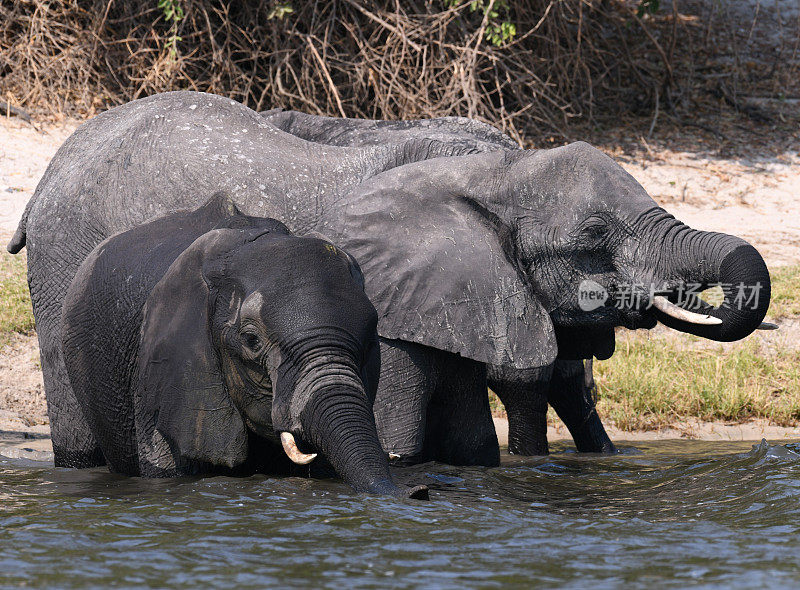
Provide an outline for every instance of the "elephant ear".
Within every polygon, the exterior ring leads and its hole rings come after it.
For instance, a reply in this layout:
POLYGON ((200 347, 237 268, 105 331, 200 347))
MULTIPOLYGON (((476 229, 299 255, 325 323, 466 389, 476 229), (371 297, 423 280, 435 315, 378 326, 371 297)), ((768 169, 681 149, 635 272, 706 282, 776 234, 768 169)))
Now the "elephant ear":
POLYGON ((147 448, 164 448, 160 438, 166 439, 171 452, 182 458, 223 466, 232 467, 244 461, 247 455, 247 432, 242 418, 227 392, 216 351, 211 340, 210 317, 212 303, 209 289, 203 275, 203 264, 209 257, 231 249, 243 241, 242 236, 253 232, 217 228, 197 239, 176 259, 150 293, 144 306, 134 396, 137 415, 137 435, 147 448))
POLYGON ((525 368, 553 363, 557 350, 553 326, 548 313, 532 293, 503 249, 503 242, 509 239, 509 229, 475 203, 442 187, 444 181, 409 170, 404 166, 374 178, 352 192, 335 217, 337 241, 356 257, 365 276, 366 292, 379 314, 379 334, 383 337, 416 342, 491 364, 525 368))

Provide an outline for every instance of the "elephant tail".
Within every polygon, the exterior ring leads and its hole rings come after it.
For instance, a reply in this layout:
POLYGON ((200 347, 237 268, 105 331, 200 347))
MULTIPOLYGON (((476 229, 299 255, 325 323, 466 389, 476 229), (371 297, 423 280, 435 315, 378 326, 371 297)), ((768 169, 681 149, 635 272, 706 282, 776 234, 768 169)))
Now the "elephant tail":
POLYGON ((35 198, 33 196, 28 202, 25 209, 16 231, 7 245, 7 251, 12 254, 16 254, 22 250, 26 246, 27 236, 27 222, 30 211, 35 198))

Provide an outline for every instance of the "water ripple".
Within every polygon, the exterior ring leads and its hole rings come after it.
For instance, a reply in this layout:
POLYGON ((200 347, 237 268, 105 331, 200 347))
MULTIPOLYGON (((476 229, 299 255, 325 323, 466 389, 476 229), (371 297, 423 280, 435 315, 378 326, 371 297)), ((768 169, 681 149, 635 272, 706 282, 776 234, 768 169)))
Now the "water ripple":
POLYGON ((659 587, 790 587, 800 585, 800 444, 671 442, 640 443, 613 457, 579 455, 560 445, 548 458, 528 459, 506 456, 500 469, 462 468, 431 463, 397 471, 399 481, 427 483, 433 492, 430 503, 354 495, 340 482, 257 476, 246 478, 215 477, 154 480, 118 477, 101 470, 60 470, 25 459, 0 458, 0 585, 79 587, 92 586, 249 587, 382 588, 420 586, 438 588, 543 586, 564 588, 659 587))

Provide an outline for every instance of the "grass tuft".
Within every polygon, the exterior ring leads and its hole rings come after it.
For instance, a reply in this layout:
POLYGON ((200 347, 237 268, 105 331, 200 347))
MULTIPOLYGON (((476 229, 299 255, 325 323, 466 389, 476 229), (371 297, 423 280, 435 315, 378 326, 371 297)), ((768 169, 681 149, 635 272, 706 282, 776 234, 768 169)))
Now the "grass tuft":
POLYGON ((4 343, 11 333, 32 334, 35 327, 30 296, 26 278, 27 272, 26 259, 24 255, 11 255, 3 251, 0 255, 0 343, 4 343))
POLYGON ((771 272, 771 282, 772 294, 770 306, 768 313, 768 318, 777 319, 800 316, 800 265, 794 265, 790 266, 780 267, 776 270, 771 272))
POLYGON ((598 385, 598 412, 618 427, 627 430, 655 428, 689 418, 739 422, 755 418, 765 418, 779 425, 793 425, 800 421, 800 351, 777 351, 766 355, 755 342, 744 342, 725 351, 720 344, 717 348, 692 348, 676 339, 652 338, 638 334, 627 335, 610 360, 595 363, 595 378, 598 385))

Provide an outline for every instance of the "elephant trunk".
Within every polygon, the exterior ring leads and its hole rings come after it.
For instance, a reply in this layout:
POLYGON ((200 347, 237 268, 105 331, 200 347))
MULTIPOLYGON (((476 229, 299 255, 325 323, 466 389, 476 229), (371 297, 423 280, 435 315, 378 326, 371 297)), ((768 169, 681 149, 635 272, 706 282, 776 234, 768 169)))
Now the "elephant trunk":
POLYGON ((666 284, 668 291, 666 297, 668 301, 696 313, 709 316, 710 321, 698 323, 696 319, 672 311, 662 304, 654 312, 660 322, 674 329, 718 341, 734 341, 745 337, 759 327, 768 309, 771 292, 770 277, 764 260, 754 247, 742 239, 727 234, 694 230, 664 213, 658 225, 662 230, 654 244, 663 244, 656 276, 666 284), (717 285, 721 286, 725 301, 716 308, 695 295, 705 289, 717 285))
POLYGON ((329 385, 315 390, 311 395, 301 415, 301 421, 306 439, 318 450, 323 453, 339 475, 357 491, 362 492, 420 499, 427 499, 429 490, 424 486, 403 489, 396 485, 391 478, 387 454, 380 445, 372 409, 360 381, 354 376, 348 384, 329 385))

